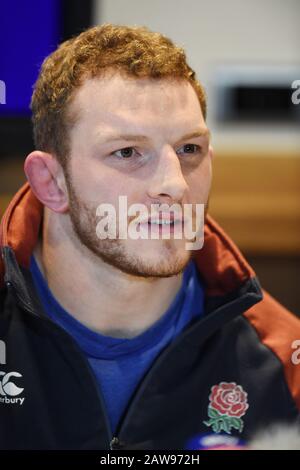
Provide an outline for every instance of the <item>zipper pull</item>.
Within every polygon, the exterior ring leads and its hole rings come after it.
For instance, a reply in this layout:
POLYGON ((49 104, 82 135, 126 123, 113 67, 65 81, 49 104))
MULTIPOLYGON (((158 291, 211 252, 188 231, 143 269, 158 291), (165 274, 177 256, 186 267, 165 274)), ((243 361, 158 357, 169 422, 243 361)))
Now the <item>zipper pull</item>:
POLYGON ((121 442, 118 437, 113 437, 111 441, 110 442, 110 450, 118 450, 124 447, 125 446, 124 442, 121 442))

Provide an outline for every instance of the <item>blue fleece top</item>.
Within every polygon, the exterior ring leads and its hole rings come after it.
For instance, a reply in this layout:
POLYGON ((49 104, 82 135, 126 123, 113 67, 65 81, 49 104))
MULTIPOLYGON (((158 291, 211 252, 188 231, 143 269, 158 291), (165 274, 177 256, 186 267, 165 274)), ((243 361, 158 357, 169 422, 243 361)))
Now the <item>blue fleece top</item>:
POLYGON ((52 294, 38 266, 34 256, 32 256, 30 267, 36 289, 46 314, 69 333, 75 340, 88 359, 99 386, 99 390, 103 397, 111 427, 111 432, 115 433, 118 423, 124 412, 136 388, 157 357, 166 346, 177 337, 180 333, 193 319, 202 315, 204 308, 204 290, 197 272, 196 264, 192 259, 184 270, 182 284, 180 289, 167 310, 153 325, 144 332, 130 339, 116 338, 103 335, 88 328, 76 319, 59 304, 52 294))

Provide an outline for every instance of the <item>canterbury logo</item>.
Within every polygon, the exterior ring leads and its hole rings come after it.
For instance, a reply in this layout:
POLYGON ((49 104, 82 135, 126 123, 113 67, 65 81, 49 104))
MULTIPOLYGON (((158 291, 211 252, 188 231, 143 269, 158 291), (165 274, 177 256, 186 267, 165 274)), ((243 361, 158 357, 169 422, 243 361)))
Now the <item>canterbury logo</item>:
POLYGON ((19 378, 23 376, 20 373, 16 372, 5 373, 1 371, 0 372, 0 394, 3 396, 11 396, 13 397, 18 395, 22 393, 24 389, 17 386, 12 382, 10 380, 11 377, 14 377, 19 378), (1 379, 2 375, 4 377, 1 379))
MULTIPOLYGON (((22 378, 22 374, 16 371, 8 372, 0 371, 0 403, 7 404, 16 404, 23 405, 25 397, 18 397, 24 390, 24 388, 18 386, 15 382, 22 378)), ((0 364, 6 365, 6 345, 4 341, 0 339, 0 364)))

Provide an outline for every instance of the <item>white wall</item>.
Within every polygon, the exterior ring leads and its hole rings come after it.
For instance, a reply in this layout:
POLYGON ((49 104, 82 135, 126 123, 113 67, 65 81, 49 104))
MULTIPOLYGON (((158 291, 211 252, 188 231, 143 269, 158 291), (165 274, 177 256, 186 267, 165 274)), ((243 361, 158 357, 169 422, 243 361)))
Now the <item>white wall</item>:
POLYGON ((95 0, 95 24, 107 22, 132 25, 144 25, 152 29, 163 33, 185 48, 190 63, 197 73, 198 77, 207 89, 208 96, 209 116, 208 123, 213 132, 213 142, 216 149, 235 151, 243 149, 269 152, 271 150, 279 154, 284 151, 300 152, 300 129, 290 126, 228 126, 224 127, 216 124, 213 111, 216 106, 212 84, 217 66, 228 63, 236 64, 291 65, 300 65, 300 0, 186 0, 182 1, 168 0, 95 0))

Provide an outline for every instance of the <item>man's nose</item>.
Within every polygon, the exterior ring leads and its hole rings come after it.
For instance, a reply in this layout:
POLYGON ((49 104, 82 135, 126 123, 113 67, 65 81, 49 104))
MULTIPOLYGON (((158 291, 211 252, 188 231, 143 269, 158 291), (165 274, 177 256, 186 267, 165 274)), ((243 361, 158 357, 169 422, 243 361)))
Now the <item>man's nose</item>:
POLYGON ((174 202, 181 202, 188 187, 183 174, 179 158, 175 151, 169 147, 162 150, 159 156, 157 165, 155 168, 153 176, 150 183, 148 193, 151 198, 169 198, 171 203, 174 202))

